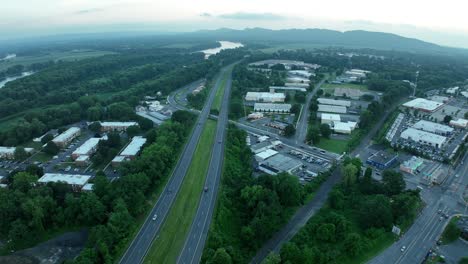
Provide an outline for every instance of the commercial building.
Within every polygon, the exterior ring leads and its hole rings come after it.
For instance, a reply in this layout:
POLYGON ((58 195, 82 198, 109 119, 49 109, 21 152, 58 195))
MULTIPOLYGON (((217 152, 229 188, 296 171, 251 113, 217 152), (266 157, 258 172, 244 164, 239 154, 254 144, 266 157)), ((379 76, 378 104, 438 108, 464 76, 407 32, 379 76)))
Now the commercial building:
POLYGON ((345 75, 350 76, 356 77, 359 78, 364 78, 367 76, 365 75, 371 72, 369 71, 358 69, 352 69, 345 72, 345 75))
POLYGON ((284 113, 289 113, 291 109, 291 104, 282 104, 264 103, 255 103, 254 106, 254 111, 259 112, 265 112, 284 113))
POLYGON ((412 128, 408 128, 401 133, 400 137, 404 139, 411 140, 418 143, 432 146, 438 148, 442 147, 442 146, 447 141, 446 137, 416 129, 412 128))
POLYGON ((341 119, 340 115, 336 114, 321 113, 321 124, 330 124, 328 125, 332 126, 334 122, 340 122, 341 120, 341 119))
POLYGON ((45 183, 54 182, 63 182, 67 184, 72 186, 72 188, 76 191, 81 190, 81 189, 84 185, 88 183, 92 176, 88 175, 68 174, 50 173, 46 173, 37 181, 40 183, 47 184, 45 183))
POLYGON ((308 71, 304 70, 291 70, 287 72, 289 73, 287 74, 294 76, 298 76, 304 78, 309 78, 314 75, 314 74, 308 71))
POLYGON ((265 151, 274 147, 272 143, 269 141, 266 140, 259 143, 255 144, 251 146, 251 149, 254 154, 257 154, 261 152, 265 151))
POLYGON ((291 174, 296 170, 301 167, 302 163, 299 161, 279 153, 267 159, 259 165, 259 170, 271 175, 275 175, 279 173, 286 172, 291 174))
POLYGON ((339 106, 327 105, 319 104, 318 107, 318 112, 324 112, 333 113, 346 114, 347 112, 347 108, 343 106, 339 106))
MULTIPOLYGON (((6 147, 0 146, 0 158, 3 159, 14 159, 14 154, 16 150, 16 147, 6 147)), ((25 152, 29 154, 33 152, 35 150, 32 148, 24 148, 25 152)))
POLYGON ((381 170, 384 170, 389 168, 394 165, 397 161, 397 159, 398 155, 393 153, 389 153, 385 151, 378 151, 369 157, 366 161, 366 163, 377 168, 381 170))
POLYGON ((132 140, 126 147, 119 155, 122 156, 126 157, 130 159, 134 158, 138 153, 142 147, 146 142, 146 138, 144 138, 140 136, 134 136, 132 140))
POLYGON ((458 92, 459 88, 458 86, 456 87, 452 87, 447 89, 446 92, 448 94, 456 94, 458 92))
POLYGON ((463 129, 467 127, 468 125, 468 120, 459 118, 460 119, 455 120, 451 120, 449 124, 454 127, 461 128, 463 129))
POLYGON ((452 134, 454 130, 453 128, 448 126, 428 121, 422 120, 419 121, 413 125, 413 128, 440 135, 446 136, 452 134))
POLYGON ((466 98, 468 98, 468 92, 467 91, 463 91, 462 93, 461 91, 461 95, 465 97, 466 98))
POLYGON ((349 122, 334 122, 333 127, 333 129, 335 133, 346 134, 351 134, 353 130, 357 127, 357 122, 347 121, 349 122))
POLYGON ((62 147, 62 148, 67 146, 70 142, 81 134, 81 131, 79 127, 71 127, 64 132, 60 134, 52 140, 57 146, 62 147))
POLYGON ((89 155, 87 156, 94 154, 97 149, 99 141, 103 138, 91 138, 86 141, 78 148, 71 154, 72 158, 75 160, 80 156, 85 155, 89 155))
POLYGON ((407 107, 413 109, 420 110, 426 112, 433 112, 437 110, 443 106, 445 104, 438 102, 429 100, 422 98, 417 98, 415 99, 410 101, 403 104, 404 107, 407 107))
POLYGON ((246 101, 265 102, 284 102, 286 97, 284 93, 279 93, 261 92, 247 92, 245 99, 246 101))
POLYGON ((298 77, 287 77, 287 81, 293 83, 304 83, 309 84, 310 82, 310 80, 306 78, 298 77))
POLYGON ((449 99, 451 98, 449 98, 445 96, 434 95, 430 97, 430 100, 433 101, 441 103, 446 103, 451 100, 449 99))
POLYGON ((307 83, 294 83, 286 82, 285 85, 287 87, 297 87, 308 88, 309 86, 309 84, 307 83))
POLYGON ((270 93, 274 93, 276 90, 295 91, 305 92, 307 91, 306 87, 308 87, 308 84, 292 83, 287 83, 286 86, 271 86, 269 87, 270 91, 270 93), (287 85, 288 84, 290 85, 287 85))
POLYGON ((401 164, 400 165, 400 170, 411 174, 415 174, 419 168, 423 165, 424 161, 424 160, 418 157, 414 156, 412 156, 409 160, 405 161, 401 164))
POLYGON ((100 122, 101 126, 101 131, 105 132, 109 132, 113 131, 117 132, 126 131, 127 128, 131 126, 138 126, 138 123, 136 122, 100 122))
POLYGON ((278 154, 278 152, 274 150, 270 149, 268 149, 264 151, 256 154, 255 157, 256 161, 259 162, 265 161, 267 159, 277 154, 278 154))
POLYGON ((351 101, 343 100, 339 100, 323 98, 318 98, 317 100, 319 104, 331 105, 340 106, 350 107, 351 105, 351 101))
POLYGON ((341 97, 348 97, 355 100, 360 99, 361 96, 365 94, 361 91, 362 90, 343 87, 338 87, 334 88, 334 96, 341 97))
POLYGON ((247 118, 251 120, 260 119, 264 117, 263 113, 261 113, 255 112, 257 113, 252 113, 247 116, 247 118))
POLYGON ((147 101, 145 102, 149 111, 159 111, 163 109, 163 107, 160 103, 160 102, 156 100, 154 101, 147 101))

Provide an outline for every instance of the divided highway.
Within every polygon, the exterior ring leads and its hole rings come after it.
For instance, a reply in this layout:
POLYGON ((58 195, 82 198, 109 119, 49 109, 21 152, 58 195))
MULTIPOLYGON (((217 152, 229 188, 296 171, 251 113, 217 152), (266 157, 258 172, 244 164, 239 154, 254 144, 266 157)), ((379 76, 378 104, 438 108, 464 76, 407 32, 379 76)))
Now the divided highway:
POLYGON ((219 185, 222 174, 224 155, 226 127, 228 122, 228 104, 232 81, 231 71, 226 82, 220 111, 218 116, 217 129, 213 146, 208 173, 205 182, 206 191, 202 195, 200 199, 196 215, 192 223, 190 231, 187 237, 181 253, 179 256, 177 263, 199 263, 202 255, 216 203, 219 185))
POLYGON ((208 118, 217 90, 220 89, 222 72, 226 71, 226 66, 219 75, 215 85, 210 92, 205 105, 200 113, 198 120, 175 168, 168 182, 155 205, 127 250, 119 262, 121 264, 137 264, 142 263, 153 241, 158 234, 172 205, 176 198, 177 194, 190 165, 196 147, 201 135, 204 126, 208 118))

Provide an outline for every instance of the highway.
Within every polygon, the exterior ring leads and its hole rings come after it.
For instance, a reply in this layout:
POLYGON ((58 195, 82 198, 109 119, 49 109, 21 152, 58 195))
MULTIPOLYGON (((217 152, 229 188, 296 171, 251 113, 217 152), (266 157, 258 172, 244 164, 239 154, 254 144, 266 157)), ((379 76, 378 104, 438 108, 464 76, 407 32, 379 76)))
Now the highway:
POLYGON ((209 189, 201 195, 196 215, 193 221, 188 235, 178 259, 176 263, 199 263, 202 255, 216 203, 219 186, 222 174, 226 136, 226 128, 228 121, 228 114, 229 98, 232 81, 232 74, 230 74, 226 82, 221 108, 218 117, 217 128, 215 138, 213 145, 209 168, 205 182, 205 187, 209 189))
MULTIPOLYGON (((204 106, 198 118, 197 122, 187 143, 178 161, 170 178, 161 195, 154 206, 132 242, 127 250, 124 254, 119 263, 124 264, 135 264, 142 263, 145 257, 160 229, 176 197, 181 185, 190 165, 195 149, 201 135, 204 126, 208 118, 211 107, 215 97, 216 92, 220 87, 222 74, 219 74, 215 85, 211 90, 204 106), (155 215, 157 220, 152 220, 155 215)), ((227 70, 224 67, 222 71, 227 70)))

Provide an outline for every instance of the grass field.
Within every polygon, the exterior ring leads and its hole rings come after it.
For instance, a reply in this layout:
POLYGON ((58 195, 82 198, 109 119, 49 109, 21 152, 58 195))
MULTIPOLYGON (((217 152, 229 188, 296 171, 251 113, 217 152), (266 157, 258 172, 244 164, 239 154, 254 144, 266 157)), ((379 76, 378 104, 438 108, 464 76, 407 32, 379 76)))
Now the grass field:
POLYGON ((347 150, 348 148, 348 141, 346 140, 328 139, 321 137, 320 140, 319 144, 317 144, 317 147, 336 153, 340 154, 347 150))
POLYGON ((88 50, 72 50, 74 51, 59 52, 41 53, 43 54, 32 56, 20 56, 4 61, 0 61, 0 72, 12 66, 20 64, 26 66, 30 65, 34 63, 41 63, 53 60, 54 61, 58 60, 69 61, 79 60, 89 58, 111 54, 116 54, 113 52, 108 51, 88 50))
POLYGON ((175 263, 184 243, 197 209, 200 196, 202 192, 209 165, 209 159, 216 129, 216 122, 208 120, 198 143, 188 172, 177 195, 176 199, 163 225, 159 236, 154 242, 145 259, 145 263, 175 263))
POLYGON ((347 88, 356 89, 364 91, 367 91, 368 89, 367 85, 359 84, 336 84, 324 83, 321 87, 321 88, 326 90, 329 92, 331 92, 327 90, 331 90, 334 91, 334 88, 340 87, 347 88))
POLYGON ((212 109, 220 110, 223 97, 227 80, 232 71, 232 67, 231 66, 223 75, 223 76, 220 89, 217 90, 213 104, 212 109))

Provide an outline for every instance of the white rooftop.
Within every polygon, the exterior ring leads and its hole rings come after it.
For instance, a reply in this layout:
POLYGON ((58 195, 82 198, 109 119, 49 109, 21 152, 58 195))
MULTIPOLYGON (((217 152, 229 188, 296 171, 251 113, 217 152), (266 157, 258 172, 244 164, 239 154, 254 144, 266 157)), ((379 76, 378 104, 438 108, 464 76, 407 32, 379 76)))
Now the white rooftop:
POLYGON ((319 104, 318 107, 318 112, 325 112, 336 113, 340 113, 345 114, 347 111, 346 107, 342 106, 338 106, 328 105, 319 104))
POLYGON ((439 147, 445 143, 446 139, 446 137, 416 129, 412 128, 408 128, 402 132, 400 136, 405 139, 410 139, 417 142, 426 143, 430 143, 434 145, 438 143, 439 147))
POLYGON ((87 154, 98 145, 99 141, 103 138, 90 138, 72 153, 72 154, 79 155, 85 155, 87 154))
POLYGON ((324 98, 319 98, 316 100, 320 103, 319 104, 331 105, 342 106, 350 107, 351 105, 351 101, 343 100, 339 100, 324 98))
POLYGON ((337 131, 344 131, 351 132, 356 128, 357 124, 357 122, 347 121, 349 122, 334 122, 334 127, 333 129, 337 131))
POLYGON ((80 155, 80 157, 79 155, 75 161, 82 162, 87 161, 91 158, 90 157, 89 155, 80 155))
POLYGON ((113 162, 121 162, 125 161, 126 157, 124 156, 119 156, 121 155, 114 157, 112 161, 113 162))
POLYGON ((456 120, 452 120, 450 121, 450 125, 462 127, 467 127, 468 125, 468 120, 464 119, 460 119, 462 118, 456 120))
POLYGON ((66 174, 53 173, 46 173, 37 181, 42 183, 55 182, 64 182, 71 185, 79 185, 83 186, 84 185, 90 180, 91 176, 89 175, 66 174))
POLYGON ((426 131, 428 132, 437 133, 449 133, 453 132, 454 129, 448 126, 424 120, 421 120, 419 121, 413 125, 413 128, 426 131))
MULTIPOLYGON (((14 153, 16 149, 16 147, 8 147, 0 146, 0 153, 3 154, 14 154, 14 153)), ((35 149, 31 148, 24 148, 24 150, 28 153, 32 152, 35 149)))
POLYGON ((265 99, 273 99, 271 98, 278 99, 283 99, 285 98, 285 94, 284 93, 280 93, 262 92, 247 92, 246 96, 246 100, 248 98, 256 98, 256 100, 265 99))
POLYGON ((429 111, 434 111, 444 104, 439 102, 429 100, 422 98, 417 98, 415 99, 403 104, 403 106, 413 108, 421 109, 429 111))
POLYGON ((106 127, 124 127, 135 126, 139 124, 136 122, 100 122, 101 126, 106 127))
POLYGON ((59 135, 52 140, 54 142, 61 142, 66 141, 76 133, 80 131, 80 128, 78 127, 71 127, 64 132, 59 135))
POLYGON ((92 191, 93 189, 94 184, 90 183, 88 183, 86 184, 82 187, 83 192, 84 191, 92 191))
POLYGON ((270 149, 268 149, 255 155, 257 157, 263 160, 268 159, 268 158, 273 156, 277 154, 278 152, 274 150, 270 149))
POLYGON ((323 120, 334 121, 332 122, 337 122, 341 121, 341 118, 339 114, 334 114, 322 113, 321 115, 321 119, 323 120))
POLYGON ((120 154, 122 156, 133 156, 137 154, 141 148, 146 142, 146 138, 144 138, 140 136, 134 136, 132 140, 127 146, 120 154))
POLYGON ((277 111, 290 111, 291 107, 292 107, 291 104, 283 104, 265 103, 255 103, 254 106, 254 111, 266 110, 277 111))

